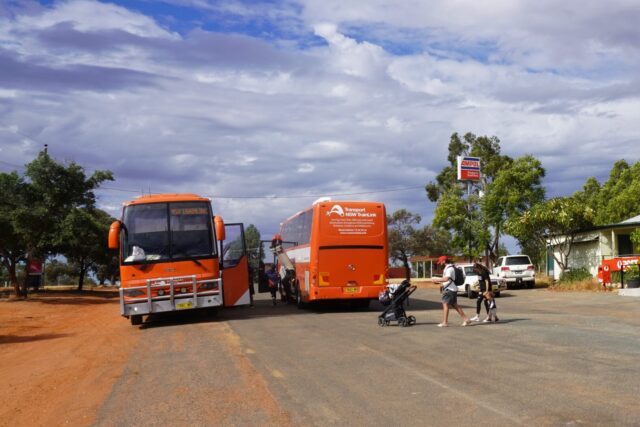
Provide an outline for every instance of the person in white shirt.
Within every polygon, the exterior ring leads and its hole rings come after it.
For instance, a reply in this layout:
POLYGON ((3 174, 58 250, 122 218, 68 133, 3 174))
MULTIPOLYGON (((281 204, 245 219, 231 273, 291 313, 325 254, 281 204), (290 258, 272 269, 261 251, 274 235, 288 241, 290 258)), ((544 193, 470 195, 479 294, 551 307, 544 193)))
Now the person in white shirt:
POLYGON ((450 260, 447 256, 441 256, 436 263, 439 265, 444 265, 444 269, 442 278, 432 278, 433 282, 441 283, 443 287, 442 297, 443 311, 443 321, 437 327, 448 327, 448 322, 449 308, 452 307, 459 313, 463 320, 462 326, 466 326, 470 324, 469 320, 462 309, 457 302, 457 287, 454 282, 455 276, 455 272, 454 267, 450 260))

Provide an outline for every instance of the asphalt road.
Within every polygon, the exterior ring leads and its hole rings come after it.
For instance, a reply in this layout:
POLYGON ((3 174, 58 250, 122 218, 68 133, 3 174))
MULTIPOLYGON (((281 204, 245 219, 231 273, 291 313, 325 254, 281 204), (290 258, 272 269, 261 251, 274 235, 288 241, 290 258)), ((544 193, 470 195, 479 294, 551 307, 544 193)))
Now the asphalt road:
MULTIPOLYGON (((256 300, 256 307, 221 311, 217 316, 184 313, 151 318, 143 325, 144 331, 122 374, 99 412, 96 425, 295 425, 307 426, 476 425, 640 425, 640 328, 640 300, 611 293, 557 293, 539 289, 509 291, 497 300, 500 323, 461 327, 457 312, 450 313, 450 328, 436 328, 442 317, 438 291, 418 288, 406 309, 417 318, 417 324, 409 328, 377 326, 377 316, 381 307, 376 303, 367 311, 327 306, 302 311, 290 305, 271 306, 267 299, 256 300)), ((459 298, 469 316, 475 311, 475 301, 459 298)))

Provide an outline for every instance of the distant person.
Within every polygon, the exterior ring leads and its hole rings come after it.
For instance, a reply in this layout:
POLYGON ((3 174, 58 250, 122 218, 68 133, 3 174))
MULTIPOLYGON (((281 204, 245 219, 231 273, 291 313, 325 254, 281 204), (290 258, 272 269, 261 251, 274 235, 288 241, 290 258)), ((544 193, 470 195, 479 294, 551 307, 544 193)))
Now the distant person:
POLYGON ((276 295, 278 291, 279 285, 279 276, 276 271, 276 267, 273 263, 270 268, 266 273, 268 281, 269 291, 272 298, 272 302, 275 307, 276 304, 276 295))
POLYGON ((477 262, 473 264, 473 268, 476 273, 478 277, 479 288, 480 288, 477 299, 476 304, 476 315, 469 320, 474 321, 480 321, 480 313, 483 302, 488 316, 490 315, 490 307, 489 300, 486 293, 491 293, 491 282, 489 270, 484 266, 477 262))
POLYGON ((454 265, 447 256, 441 256, 437 262, 437 266, 444 266, 444 269, 442 278, 433 278, 432 280, 437 283, 441 283, 443 288, 442 296, 443 312, 443 321, 437 327, 448 327, 448 322, 449 308, 452 307, 456 310, 463 320, 462 326, 467 326, 471 323, 457 302, 457 287, 455 283, 455 272, 454 265))
POLYGON ((249 281, 250 301, 250 307, 254 307, 254 296, 255 292, 254 283, 254 272, 255 272, 254 268, 250 265, 249 266, 249 281))

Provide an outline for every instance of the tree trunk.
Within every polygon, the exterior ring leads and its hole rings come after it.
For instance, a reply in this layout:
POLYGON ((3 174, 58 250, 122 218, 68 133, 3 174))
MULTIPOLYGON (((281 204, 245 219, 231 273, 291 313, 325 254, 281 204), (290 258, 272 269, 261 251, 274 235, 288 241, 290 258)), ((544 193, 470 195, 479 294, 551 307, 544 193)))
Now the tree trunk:
POLYGON ((405 270, 405 276, 406 280, 410 280, 411 278, 411 269, 410 265, 408 261, 408 257, 404 256, 403 255, 402 260, 405 270))
POLYGON ((80 268, 78 286, 77 290, 82 292, 83 288, 84 276, 85 276, 86 270, 85 264, 83 260, 81 260, 79 264, 80 264, 80 268))
POLYGON ((7 265, 6 263, 8 269, 11 283, 14 289, 14 292, 16 296, 21 296, 20 288, 19 285, 16 272, 16 262, 13 260, 8 260, 7 265))
POLYGON ((20 288, 20 292, 19 296, 26 298, 27 296, 28 290, 29 270, 29 261, 27 260, 25 264, 24 273, 24 277, 22 282, 22 286, 20 288))

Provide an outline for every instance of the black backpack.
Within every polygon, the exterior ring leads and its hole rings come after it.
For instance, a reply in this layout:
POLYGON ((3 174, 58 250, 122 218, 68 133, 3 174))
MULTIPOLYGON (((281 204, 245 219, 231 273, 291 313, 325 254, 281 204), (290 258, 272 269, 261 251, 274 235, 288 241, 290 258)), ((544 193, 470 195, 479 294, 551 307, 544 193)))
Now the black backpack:
POLYGON ((454 282, 456 286, 461 286, 463 285, 465 281, 465 277, 464 272, 462 268, 455 265, 453 265, 454 271, 455 273, 454 278, 454 282))

